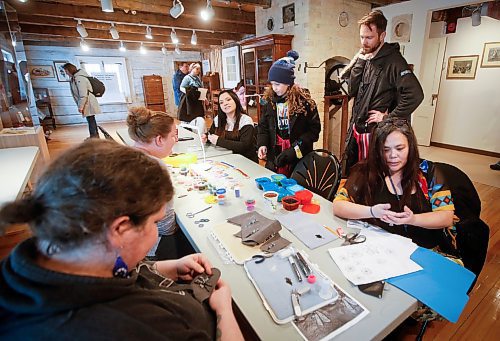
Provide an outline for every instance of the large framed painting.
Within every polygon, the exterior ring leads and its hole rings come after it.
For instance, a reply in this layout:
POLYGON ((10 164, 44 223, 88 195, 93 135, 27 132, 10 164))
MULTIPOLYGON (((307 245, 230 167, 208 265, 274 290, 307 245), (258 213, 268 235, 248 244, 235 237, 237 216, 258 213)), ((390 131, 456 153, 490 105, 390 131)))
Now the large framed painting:
POLYGON ((448 62, 447 79, 475 79, 479 55, 471 55, 469 56, 450 56, 448 62))
POLYGON ((53 68, 51 65, 34 65, 28 67, 29 73, 31 78, 35 79, 40 78, 54 78, 55 76, 53 68))
POLYGON ((55 71, 59 82, 69 82, 71 79, 66 73, 63 67, 67 62, 68 61, 55 61, 53 62, 55 71))
POLYGON ((483 54, 481 62, 481 67, 500 67, 500 42, 489 42, 484 44, 483 54))

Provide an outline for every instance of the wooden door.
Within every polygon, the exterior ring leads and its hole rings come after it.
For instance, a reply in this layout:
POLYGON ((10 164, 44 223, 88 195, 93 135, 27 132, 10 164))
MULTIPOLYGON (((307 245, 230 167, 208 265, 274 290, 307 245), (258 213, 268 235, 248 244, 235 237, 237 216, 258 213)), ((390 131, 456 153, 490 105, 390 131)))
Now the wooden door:
POLYGON ((143 77, 143 81, 144 97, 145 105, 148 109, 156 111, 166 111, 165 107, 163 87, 162 80, 161 76, 157 75, 148 75, 143 77))

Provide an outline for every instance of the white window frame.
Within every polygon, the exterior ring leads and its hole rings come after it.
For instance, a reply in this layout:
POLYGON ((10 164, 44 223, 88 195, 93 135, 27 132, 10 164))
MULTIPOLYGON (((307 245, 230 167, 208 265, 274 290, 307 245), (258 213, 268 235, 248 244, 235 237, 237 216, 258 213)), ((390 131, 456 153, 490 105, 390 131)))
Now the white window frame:
POLYGON ((119 64, 120 80, 122 90, 121 93, 124 97, 120 100, 106 100, 105 96, 97 98, 99 104, 116 104, 131 103, 132 101, 131 90, 128 73, 128 70, 126 62, 126 58, 120 57, 98 57, 80 56, 76 56, 78 63, 78 67, 83 68, 83 63, 92 64, 100 64, 103 72, 104 72, 104 64, 119 64))
POLYGON ((233 46, 235 47, 226 48, 222 50, 222 69, 223 87, 227 89, 228 88, 230 89, 235 88, 238 83, 241 79, 240 64, 240 55, 239 46, 233 46), (230 65, 236 69, 234 70, 229 70, 226 60, 231 57, 234 57, 235 65, 230 65), (233 80, 228 79, 228 73, 235 73, 236 78, 233 80))

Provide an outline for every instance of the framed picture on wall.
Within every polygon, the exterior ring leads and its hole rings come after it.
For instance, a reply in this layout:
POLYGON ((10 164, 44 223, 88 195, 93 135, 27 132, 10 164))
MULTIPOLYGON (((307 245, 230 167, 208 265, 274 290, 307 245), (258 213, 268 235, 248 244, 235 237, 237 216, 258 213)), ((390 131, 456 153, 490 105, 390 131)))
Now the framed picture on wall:
POLYGON ((469 56, 450 56, 448 62, 447 79, 475 79, 479 55, 471 55, 469 56))
POLYGON ((500 67, 500 42, 489 42, 484 44, 484 46, 482 58, 481 63, 481 67, 500 67))
POLYGON ((28 67, 29 73, 31 78, 35 79, 42 78, 53 78, 55 77, 53 67, 50 65, 34 65, 28 67))
POLYGON ((68 61, 55 61, 53 62, 56 75, 59 82, 69 82, 71 79, 66 73, 63 67, 67 62, 68 61))

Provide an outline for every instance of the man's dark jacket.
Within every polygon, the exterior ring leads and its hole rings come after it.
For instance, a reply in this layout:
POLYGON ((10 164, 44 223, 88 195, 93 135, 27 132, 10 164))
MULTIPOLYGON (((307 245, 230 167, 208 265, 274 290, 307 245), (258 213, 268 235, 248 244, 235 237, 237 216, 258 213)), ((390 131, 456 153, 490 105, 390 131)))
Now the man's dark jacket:
POLYGON ((186 122, 190 122, 196 118, 201 117, 203 118, 205 114, 204 110, 203 101, 199 100, 200 95, 200 91, 195 87, 186 87, 186 94, 182 97, 181 102, 179 106, 178 113, 178 120, 186 122))

